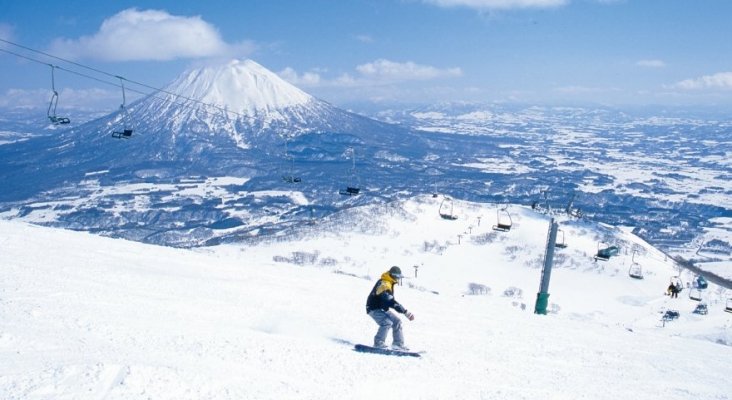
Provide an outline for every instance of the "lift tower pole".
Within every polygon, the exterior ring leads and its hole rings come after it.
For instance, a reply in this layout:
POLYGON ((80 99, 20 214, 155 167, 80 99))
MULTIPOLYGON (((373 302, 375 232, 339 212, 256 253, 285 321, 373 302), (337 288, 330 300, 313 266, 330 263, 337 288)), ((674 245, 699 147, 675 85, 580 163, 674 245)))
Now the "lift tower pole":
POLYGON ((535 313, 538 314, 546 315, 549 295, 548 289, 550 280, 557 235, 558 225, 552 217, 550 223, 543 267, 541 276, 540 289, 538 293, 535 308, 535 313))

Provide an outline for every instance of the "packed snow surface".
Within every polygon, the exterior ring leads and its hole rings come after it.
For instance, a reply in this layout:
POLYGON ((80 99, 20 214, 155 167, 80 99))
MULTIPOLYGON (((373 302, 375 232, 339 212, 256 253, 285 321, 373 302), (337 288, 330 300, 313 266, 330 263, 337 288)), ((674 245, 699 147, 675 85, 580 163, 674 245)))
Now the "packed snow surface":
MULTIPOLYGON (((438 216, 439 199, 420 197, 408 201, 349 209, 275 240, 192 250, 167 248, 0 219, 0 399, 347 399, 398 398, 411 399, 732 399, 732 314, 723 310, 730 291, 711 285, 703 295, 710 312, 704 316, 691 313, 698 303, 687 298, 687 289, 676 300, 663 295, 670 276, 680 273, 661 253, 625 231, 576 221, 559 221, 568 247, 557 251, 551 284, 549 315, 533 314, 549 218, 518 206, 509 208, 514 226, 507 233, 492 230, 501 214, 490 205, 455 202, 456 221, 444 220, 438 216), (393 265, 400 265, 406 276, 395 296, 417 319, 403 322, 408 347, 424 353, 419 360, 353 352, 354 343, 371 344, 377 325, 364 313, 365 298, 379 275, 393 265), (621 254, 604 263, 592 261, 598 237, 621 243, 621 254), (645 280, 631 279, 626 272, 633 261, 643 264, 645 280), (661 322, 661 313, 668 309, 679 310, 680 318, 661 322)), ((682 281, 694 279, 682 271, 682 281)))

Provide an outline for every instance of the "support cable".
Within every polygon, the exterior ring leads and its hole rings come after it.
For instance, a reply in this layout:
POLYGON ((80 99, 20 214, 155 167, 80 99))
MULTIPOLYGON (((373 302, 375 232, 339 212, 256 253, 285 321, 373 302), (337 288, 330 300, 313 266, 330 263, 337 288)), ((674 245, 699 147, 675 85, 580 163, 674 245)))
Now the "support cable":
MULTIPOLYGON (((61 61, 113 78, 117 78, 142 87, 167 94, 171 96, 212 108, 217 109, 226 113, 230 113, 242 117, 246 117, 246 115, 228 109, 223 107, 169 91, 164 89, 155 87, 144 83, 133 80, 92 67, 44 52, 0 38, 0 42, 14 46, 61 61)), ((50 66, 76 75, 102 83, 120 88, 123 87, 121 85, 70 69, 55 65, 6 49, 0 48, 0 51, 37 63, 50 66)), ((151 97, 178 105, 191 108, 196 108, 191 105, 179 102, 127 87, 126 89, 132 92, 151 97)), ((199 110, 212 115, 218 115, 206 110, 198 108, 199 110)))

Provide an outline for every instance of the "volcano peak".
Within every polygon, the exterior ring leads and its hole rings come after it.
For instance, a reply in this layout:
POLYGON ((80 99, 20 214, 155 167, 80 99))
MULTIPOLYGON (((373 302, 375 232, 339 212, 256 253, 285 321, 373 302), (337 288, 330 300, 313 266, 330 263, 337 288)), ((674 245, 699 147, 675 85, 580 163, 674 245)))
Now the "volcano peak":
POLYGON ((285 81, 274 73, 250 59, 242 60, 235 59, 221 64, 188 70, 167 87, 166 91, 202 102, 227 108, 228 110, 247 115, 255 115, 263 111, 269 111, 287 108, 306 104, 313 100, 313 97, 285 81))

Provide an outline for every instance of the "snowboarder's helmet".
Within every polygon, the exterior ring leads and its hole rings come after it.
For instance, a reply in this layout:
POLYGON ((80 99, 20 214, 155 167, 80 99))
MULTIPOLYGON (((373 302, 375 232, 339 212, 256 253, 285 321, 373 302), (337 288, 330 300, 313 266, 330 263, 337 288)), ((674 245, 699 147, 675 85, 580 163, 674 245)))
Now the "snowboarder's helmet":
POLYGON ((389 273, 392 278, 396 279, 400 279, 402 278, 402 274, 401 270, 398 266, 394 266, 390 268, 389 273))

